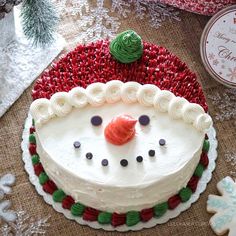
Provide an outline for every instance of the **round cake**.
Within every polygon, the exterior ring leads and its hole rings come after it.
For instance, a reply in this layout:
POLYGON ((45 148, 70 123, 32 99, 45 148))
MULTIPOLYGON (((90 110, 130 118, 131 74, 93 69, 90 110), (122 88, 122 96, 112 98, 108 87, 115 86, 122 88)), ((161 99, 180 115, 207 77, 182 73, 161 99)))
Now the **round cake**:
MULTIPOLYGON (((164 77, 161 82, 152 83, 149 79, 146 83, 139 83, 141 76, 135 80, 127 79, 129 70, 133 73, 142 75, 145 55, 145 51, 148 47, 134 31, 127 31, 117 36, 110 44, 106 41, 98 42, 106 52, 98 64, 112 63, 111 70, 115 68, 116 74, 120 71, 127 74, 123 79, 112 77, 108 79, 100 79, 86 86, 86 72, 80 74, 81 80, 67 89, 57 88, 53 91, 47 90, 42 84, 46 77, 57 87, 60 75, 66 75, 66 69, 56 73, 55 68, 64 63, 63 59, 49 71, 48 70, 36 84, 33 93, 35 100, 29 108, 34 121, 30 131, 29 146, 35 171, 45 191, 52 194, 55 202, 62 202, 63 207, 69 209, 73 215, 81 216, 86 220, 96 220, 102 224, 111 224, 116 227, 125 223, 129 226, 135 225, 141 220, 145 222, 154 217, 161 217, 167 209, 173 209, 183 202, 187 202, 196 189, 197 183, 208 163, 207 153, 209 149, 209 142, 205 134, 212 124, 211 117, 206 113, 207 107, 203 96, 186 99, 180 93, 180 84, 173 80, 173 87, 163 89, 164 77)), ((154 54, 147 62, 156 61, 150 68, 145 66, 146 70, 154 69, 153 73, 161 71, 154 54)), ((86 63, 90 58, 85 58, 81 62, 82 53, 77 53, 77 58, 73 56, 77 69, 81 63, 86 63)), ((176 78, 180 78, 184 71, 175 74, 170 70, 165 72, 176 78)), ((202 93, 200 86, 194 81, 195 88, 194 93, 202 93)), ((186 96, 193 97, 184 85, 181 89, 186 92, 186 96)), ((167 57, 171 59, 172 55, 166 52, 167 57)), ((85 50, 88 54, 91 44, 85 50)), ((187 71, 183 64, 181 70, 187 71)), ((106 71, 103 65, 100 70, 106 71)), ((175 63, 180 64, 175 58, 175 63)), ((171 63, 173 68, 178 69, 171 63)))

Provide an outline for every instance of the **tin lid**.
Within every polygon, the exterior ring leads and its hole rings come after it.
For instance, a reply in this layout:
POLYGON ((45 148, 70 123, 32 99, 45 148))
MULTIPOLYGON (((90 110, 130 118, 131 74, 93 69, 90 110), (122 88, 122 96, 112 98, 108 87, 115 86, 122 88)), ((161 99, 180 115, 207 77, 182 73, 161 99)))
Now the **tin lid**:
POLYGON ((220 11, 211 18, 207 24, 204 30, 201 38, 200 49, 201 57, 204 65, 206 69, 212 77, 223 84, 227 86, 236 88, 236 5, 233 5, 220 11))

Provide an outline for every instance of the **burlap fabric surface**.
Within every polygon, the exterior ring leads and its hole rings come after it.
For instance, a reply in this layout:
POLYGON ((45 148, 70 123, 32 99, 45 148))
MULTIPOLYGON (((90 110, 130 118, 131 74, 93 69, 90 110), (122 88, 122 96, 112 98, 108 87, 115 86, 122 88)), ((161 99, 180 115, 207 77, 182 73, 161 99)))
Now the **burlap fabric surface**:
MULTIPOLYGON (((138 236, 159 235, 166 236, 171 235, 182 236, 197 235, 195 236, 214 235, 208 223, 212 215, 206 212, 206 202, 209 194, 217 194, 216 183, 224 177, 232 170, 232 166, 224 161, 223 155, 226 150, 236 150, 236 138, 235 120, 221 122, 214 119, 217 109, 208 99, 209 111, 215 122, 219 144, 217 166, 212 179, 207 188, 198 201, 188 210, 175 219, 169 221, 168 223, 149 229, 142 230, 138 232, 121 233, 113 232, 106 232, 102 230, 95 230, 86 226, 82 226, 75 222, 67 219, 62 214, 58 213, 50 206, 45 203, 42 197, 38 195, 35 189, 28 180, 21 157, 21 150, 20 146, 23 127, 32 100, 30 95, 32 87, 30 86, 9 110, 0 120, 0 175, 10 172, 16 175, 16 184, 13 188, 13 193, 7 197, 12 200, 12 208, 17 210, 22 209, 28 212, 31 217, 42 217, 50 215, 49 226, 46 235, 77 235, 81 236, 86 235, 96 235, 100 236, 105 235, 110 235, 114 236, 123 235, 134 235, 138 236)), ((222 93, 224 86, 214 81, 207 73, 202 64, 199 51, 199 47, 200 37, 204 27, 209 19, 208 17, 193 14, 182 11, 180 16, 182 21, 173 23, 167 22, 157 30, 150 28, 148 22, 139 20, 134 17, 127 19, 121 21, 120 31, 130 28, 134 29, 145 40, 157 44, 163 45, 187 63, 191 70, 197 73, 199 81, 202 85, 206 95, 213 94, 217 91, 222 93)), ((68 20, 68 18, 62 21, 59 30, 69 42, 79 33, 77 32, 68 34, 66 29, 76 23, 76 18, 68 20)), ((66 50, 72 47, 69 43, 66 50)))

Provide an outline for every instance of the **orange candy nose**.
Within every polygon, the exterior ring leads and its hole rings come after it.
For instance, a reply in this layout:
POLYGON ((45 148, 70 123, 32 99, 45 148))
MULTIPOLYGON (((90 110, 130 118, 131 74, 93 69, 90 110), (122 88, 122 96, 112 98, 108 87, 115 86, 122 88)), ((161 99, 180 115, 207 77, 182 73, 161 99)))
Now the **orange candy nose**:
POLYGON ((137 120, 128 115, 121 115, 112 119, 111 121, 106 127, 104 131, 104 134, 107 141, 115 145, 121 145, 126 143, 132 139, 134 137, 135 133, 135 125, 137 121, 137 120))

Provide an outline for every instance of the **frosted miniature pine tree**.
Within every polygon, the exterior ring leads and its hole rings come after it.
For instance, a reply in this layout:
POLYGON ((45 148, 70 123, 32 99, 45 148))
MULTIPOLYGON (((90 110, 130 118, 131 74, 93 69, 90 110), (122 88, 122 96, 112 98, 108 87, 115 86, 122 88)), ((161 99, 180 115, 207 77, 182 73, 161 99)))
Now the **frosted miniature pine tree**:
POLYGON ((41 46, 45 46, 46 44, 50 44, 54 39, 54 34, 58 20, 57 16, 56 11, 53 4, 48 0, 23 0, 21 11, 22 23, 24 33, 29 40, 32 40, 33 44, 37 46, 39 45, 41 46))
POLYGON ((229 232, 228 236, 235 236, 236 234, 236 184, 230 177, 226 177, 217 184, 217 188, 222 195, 223 196, 209 195, 207 203, 207 211, 215 214, 210 220, 210 224, 212 228, 216 234, 221 235, 229 231, 229 232))

